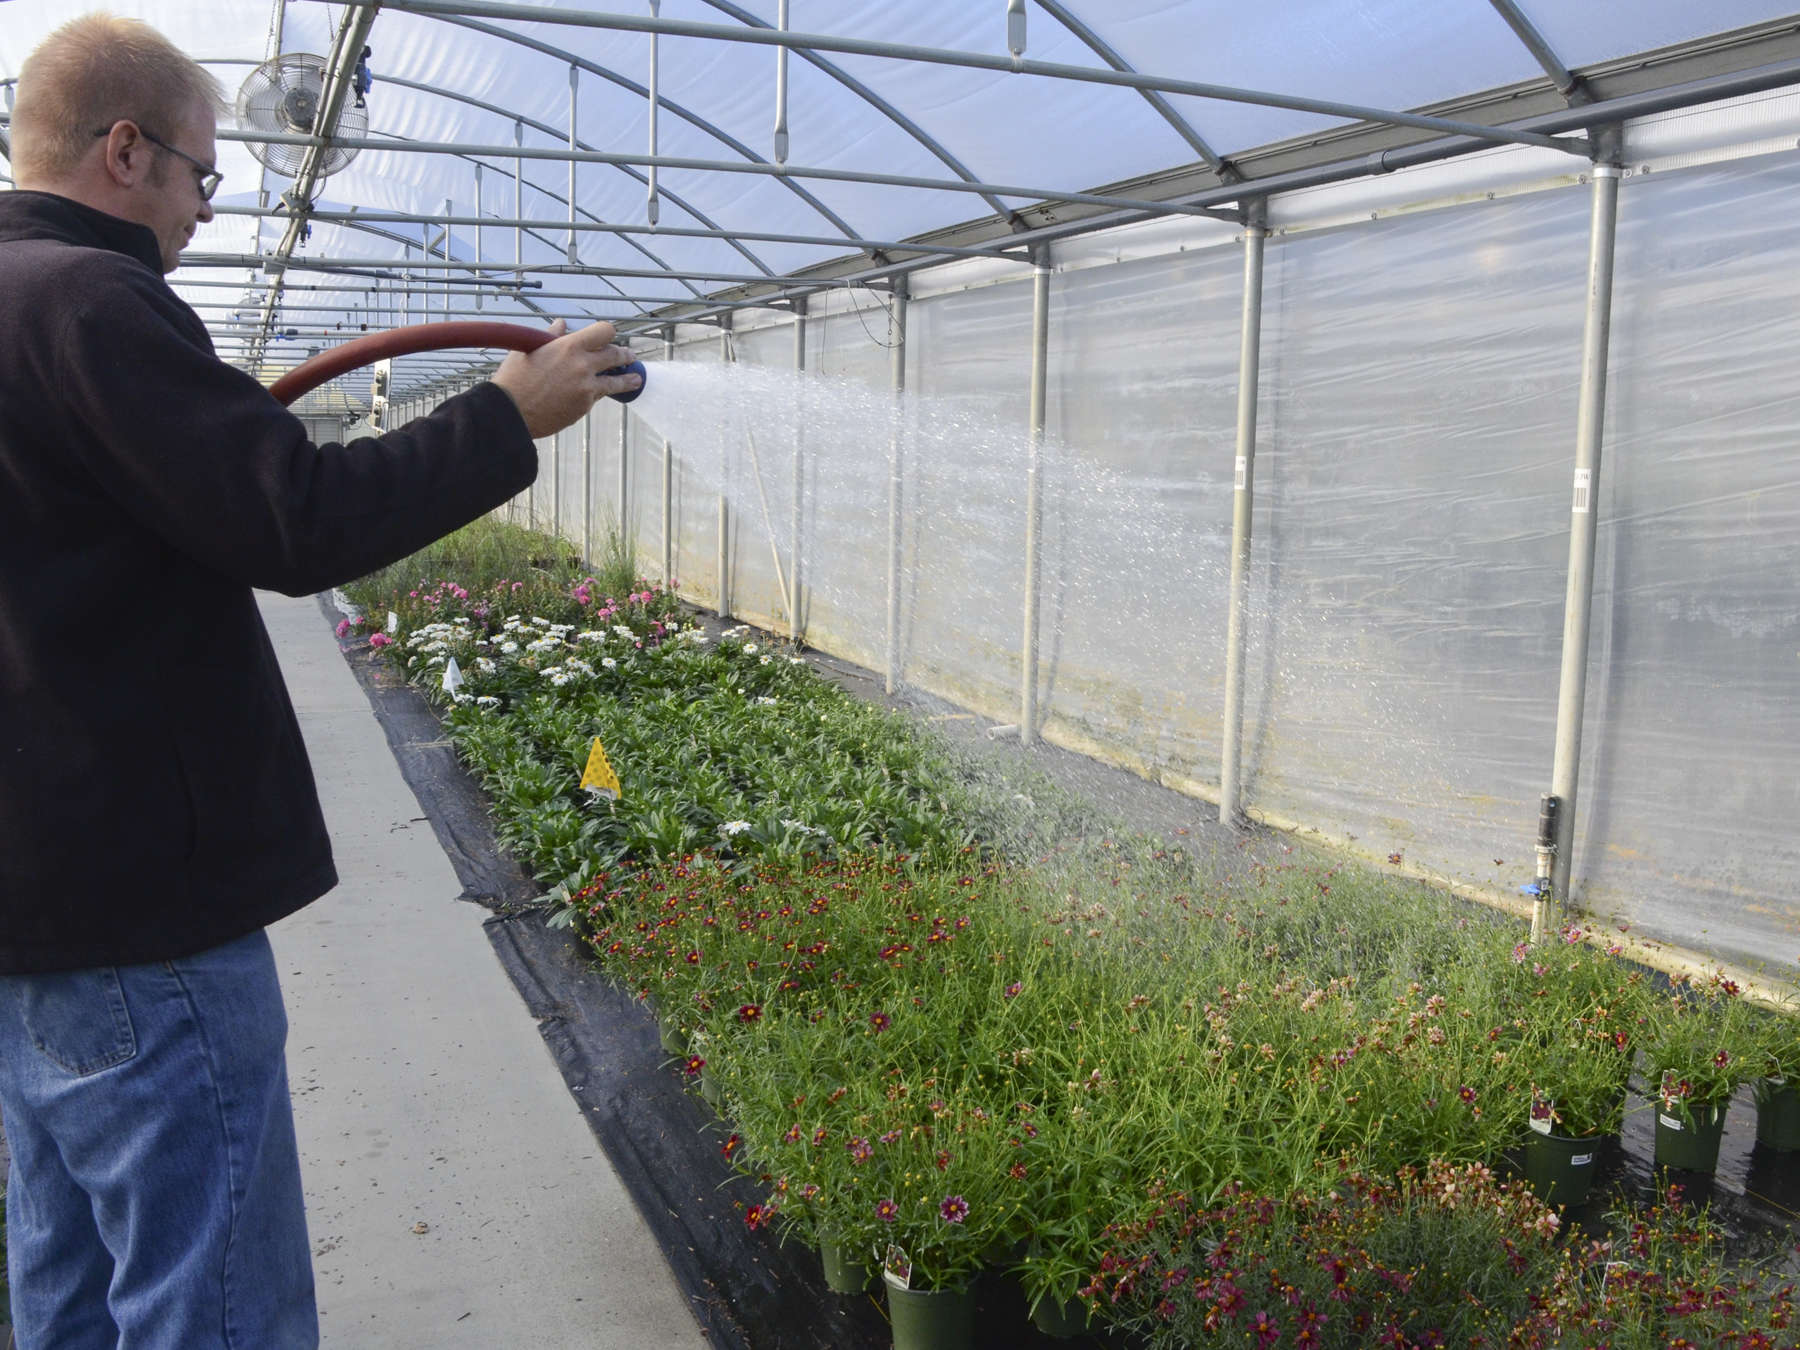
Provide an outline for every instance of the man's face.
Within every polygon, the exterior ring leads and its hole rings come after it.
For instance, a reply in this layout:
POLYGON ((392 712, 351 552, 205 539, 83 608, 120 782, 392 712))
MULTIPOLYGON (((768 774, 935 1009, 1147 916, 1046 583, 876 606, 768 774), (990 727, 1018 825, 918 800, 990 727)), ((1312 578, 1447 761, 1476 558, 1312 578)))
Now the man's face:
POLYGON ((158 239, 164 275, 177 269, 180 254, 200 224, 213 219, 212 207, 201 195, 200 181, 205 171, 197 165, 212 166, 216 161, 216 121, 211 109, 200 103, 175 129, 153 128, 170 146, 197 161, 198 165, 159 146, 148 146, 154 157, 153 167, 146 177, 143 213, 137 219, 152 229, 158 239))

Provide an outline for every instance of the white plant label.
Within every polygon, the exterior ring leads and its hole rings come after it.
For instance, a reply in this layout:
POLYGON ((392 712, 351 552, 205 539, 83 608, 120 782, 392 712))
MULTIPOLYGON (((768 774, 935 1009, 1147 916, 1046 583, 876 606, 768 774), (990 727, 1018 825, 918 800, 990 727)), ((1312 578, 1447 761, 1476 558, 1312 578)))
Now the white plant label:
POLYGON ((463 688, 465 682, 464 677, 454 657, 449 657, 442 678, 442 687, 447 694, 454 695, 463 688))
POLYGON ((386 631, 391 634, 396 633, 399 626, 399 617, 396 612, 390 610, 387 616, 386 631))
POLYGON ((1572 513, 1581 514, 1590 512, 1591 482, 1592 470, 1584 468, 1579 468, 1574 471, 1572 513))
POLYGON ((1659 1118, 1660 1123, 1671 1130, 1677 1131, 1681 1131, 1683 1127, 1682 1123, 1677 1119, 1663 1113, 1659 1118))
POLYGON ((887 1249, 884 1265, 885 1276, 895 1286, 904 1290, 910 1288, 911 1263, 904 1250, 897 1245, 891 1243, 887 1249))

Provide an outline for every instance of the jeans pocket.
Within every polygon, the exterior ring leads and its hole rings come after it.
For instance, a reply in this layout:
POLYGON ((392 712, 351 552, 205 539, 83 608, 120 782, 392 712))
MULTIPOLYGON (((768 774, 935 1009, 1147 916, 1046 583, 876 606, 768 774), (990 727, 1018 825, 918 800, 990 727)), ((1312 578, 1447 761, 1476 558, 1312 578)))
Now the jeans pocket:
POLYGON ((85 1076, 125 1062, 136 1054, 135 1034, 116 969, 107 967, 24 977, 19 980, 22 1021, 35 1049, 71 1075, 85 1076))

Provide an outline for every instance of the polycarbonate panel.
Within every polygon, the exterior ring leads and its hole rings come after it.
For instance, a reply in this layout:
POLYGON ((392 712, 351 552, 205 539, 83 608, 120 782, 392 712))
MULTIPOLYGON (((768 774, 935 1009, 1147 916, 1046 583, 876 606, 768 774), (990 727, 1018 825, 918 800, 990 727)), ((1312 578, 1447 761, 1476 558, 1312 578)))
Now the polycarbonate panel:
POLYGON ((1162 775, 1217 782, 1222 708, 1243 264, 1241 248, 1219 248, 1053 277, 1040 598, 1040 708, 1046 731, 1128 749, 1134 760, 1162 775))
POLYGON ((1800 243, 1783 223, 1800 184, 1800 162, 1785 154, 1717 168, 1629 179, 1622 194, 1606 450, 1599 477, 1597 578, 1578 830, 1585 843, 1574 860, 1580 896, 1589 904, 1629 919, 1645 932, 1793 974, 1800 955, 1800 905, 1793 880, 1800 871, 1800 776, 1794 763, 1800 732, 1800 366, 1800 243))
POLYGON ((1026 281, 992 285, 917 301, 909 308, 909 378, 900 435, 902 587, 898 661, 902 678, 994 715, 1016 709, 1023 607, 1032 286, 1026 281))
MULTIPOLYGON (((804 451, 804 432, 797 419, 769 420, 747 417, 741 423, 742 437, 733 496, 740 505, 733 523, 730 558, 732 611, 782 634, 789 629, 789 602, 786 588, 793 556, 796 451, 804 451)), ((794 370, 792 324, 735 333, 734 359, 742 366, 784 373, 794 370)))
POLYGON ((1378 856, 1393 852, 1448 879, 1513 890, 1533 875, 1528 843, 1551 770, 1567 549, 1568 510, 1587 255, 1588 195, 1571 189, 1272 242, 1268 247, 1243 754, 1247 804, 1346 838, 1378 856))
POLYGON ((1789 16, 1794 12, 1790 0, 1708 0, 1704 5, 1688 0, 1634 0, 1627 10, 1615 11, 1598 4, 1570 4, 1563 0, 1517 0, 1518 5, 1567 66, 1574 67, 1601 62, 1789 16))

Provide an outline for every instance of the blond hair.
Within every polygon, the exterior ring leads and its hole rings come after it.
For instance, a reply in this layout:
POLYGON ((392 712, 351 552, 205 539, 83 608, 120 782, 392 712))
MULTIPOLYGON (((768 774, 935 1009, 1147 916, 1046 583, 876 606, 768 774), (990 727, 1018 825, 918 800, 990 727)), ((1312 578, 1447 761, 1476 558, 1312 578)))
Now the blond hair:
POLYGON ((67 180, 94 143, 96 130, 128 118, 161 138, 171 138, 197 105, 205 104, 217 114, 225 108, 220 86, 214 77, 148 24, 104 13, 92 13, 69 22, 48 36, 27 58, 18 77, 12 123, 12 158, 18 178, 49 183, 67 180))

